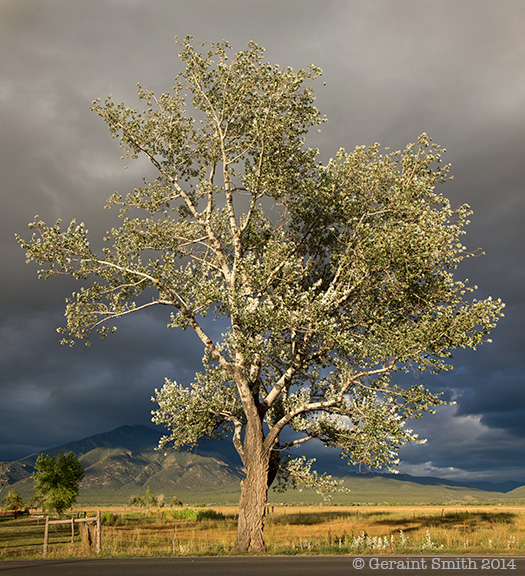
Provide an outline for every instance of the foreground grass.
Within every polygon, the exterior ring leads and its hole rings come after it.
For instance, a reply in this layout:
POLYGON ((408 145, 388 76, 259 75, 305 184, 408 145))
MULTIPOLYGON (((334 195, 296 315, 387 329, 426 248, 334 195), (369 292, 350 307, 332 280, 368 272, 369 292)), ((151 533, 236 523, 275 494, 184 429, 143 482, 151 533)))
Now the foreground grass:
MULTIPOLYGON (((269 507, 265 530, 269 554, 438 554, 442 553, 521 554, 525 552, 525 507, 486 506, 477 508, 456 507, 269 507)), ((102 535, 102 557, 144 556, 223 555, 234 554, 237 509, 233 507, 219 507, 212 510, 187 508, 160 510, 146 512, 127 508, 105 509, 102 535)), ((44 519, 33 517, 0 521, 0 559, 42 557, 44 519)), ((71 544, 71 526, 54 526, 50 534, 49 558, 84 557, 94 555, 77 530, 71 544)))

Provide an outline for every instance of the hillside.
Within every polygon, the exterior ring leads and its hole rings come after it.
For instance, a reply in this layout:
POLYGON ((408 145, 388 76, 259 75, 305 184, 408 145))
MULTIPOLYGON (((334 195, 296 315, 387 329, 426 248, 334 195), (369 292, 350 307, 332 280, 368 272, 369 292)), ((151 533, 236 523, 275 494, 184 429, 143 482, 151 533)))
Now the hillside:
POLYGON ((525 485, 516 488, 506 494, 507 499, 513 501, 523 503, 525 503, 525 485))
MULTIPOLYGON (((160 436, 159 432, 144 426, 123 426, 112 431, 62 445, 45 451, 52 455, 72 451, 79 457, 86 470, 80 493, 79 504, 125 504, 132 495, 143 494, 148 485, 156 494, 164 494, 167 500, 175 495, 186 503, 208 502, 222 504, 235 504, 239 499, 239 485, 242 475, 240 461, 230 442, 215 441, 204 444, 195 451, 155 450, 160 436)), ((405 504, 444 504, 492 502, 511 502, 523 500, 525 486, 519 487, 519 483, 492 484, 487 483, 467 484, 429 477, 419 478, 406 475, 376 474, 349 474, 338 459, 323 458, 318 463, 320 472, 326 471, 345 480, 345 486, 352 491, 348 494, 335 494, 333 503, 344 504, 386 503, 405 504)), ((31 477, 38 454, 33 454, 20 460, 8 463, 7 473, 9 484, 27 498, 32 494, 33 481, 31 477)), ((270 503, 317 503, 322 500, 314 491, 307 490, 303 492, 290 491, 284 494, 269 491, 270 503)))
MULTIPOLYGON (((204 449, 196 453, 185 451, 179 452, 174 450, 160 451, 155 450, 160 436, 159 432, 143 426, 124 426, 112 431, 62 445, 45 451, 52 455, 72 451, 78 456, 85 468, 85 477, 80 486, 80 502, 90 502, 96 500, 106 503, 113 502, 126 503, 130 496, 142 494, 148 485, 155 493, 163 493, 169 497, 182 493, 187 494, 193 491, 197 493, 229 492, 237 490, 242 475, 239 463, 232 462, 229 454, 222 456, 211 448, 204 449)), ((9 485, 27 497, 31 494, 33 483, 31 477, 38 453, 8 464, 7 473, 9 485)))

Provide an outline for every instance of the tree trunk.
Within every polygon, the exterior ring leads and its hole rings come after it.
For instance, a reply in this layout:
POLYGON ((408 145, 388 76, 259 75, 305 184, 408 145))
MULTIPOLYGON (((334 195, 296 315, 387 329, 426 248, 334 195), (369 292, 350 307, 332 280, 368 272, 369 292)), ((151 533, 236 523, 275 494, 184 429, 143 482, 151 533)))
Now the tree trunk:
POLYGON ((241 493, 239 505, 239 512, 236 543, 236 549, 243 552, 264 552, 266 548, 263 531, 264 525, 264 520, 268 489, 267 480, 268 475, 267 462, 266 466, 261 462, 260 466, 253 465, 248 468, 246 477, 241 483, 241 493))
POLYGON ((253 427, 248 424, 245 437, 244 448, 246 456, 245 466, 246 476, 241 483, 241 494, 239 504, 239 514, 237 530, 236 549, 243 552, 264 552, 266 548, 263 534, 265 510, 267 501, 268 488, 269 452, 263 448, 263 440, 262 429, 259 425, 253 427))
POLYGON ((276 477, 280 467, 281 461, 281 452, 277 450, 272 450, 270 454, 268 475, 268 479, 267 483, 268 489, 271 487, 276 477))

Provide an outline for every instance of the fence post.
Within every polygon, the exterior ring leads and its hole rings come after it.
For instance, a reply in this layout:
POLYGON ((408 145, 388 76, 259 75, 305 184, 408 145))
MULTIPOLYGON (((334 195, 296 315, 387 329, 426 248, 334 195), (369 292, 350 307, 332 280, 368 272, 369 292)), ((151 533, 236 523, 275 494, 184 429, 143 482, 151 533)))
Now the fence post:
POLYGON ((74 543, 74 517, 72 517, 71 520, 71 543, 74 543))
POLYGON ((96 554, 100 554, 101 552, 101 511, 99 510, 98 509, 97 514, 96 527, 97 525, 96 534, 96 544, 95 548, 96 554))
POLYGON ((48 548, 49 528, 49 516, 47 516, 46 519, 45 529, 44 536, 43 555, 43 559, 47 557, 48 548))

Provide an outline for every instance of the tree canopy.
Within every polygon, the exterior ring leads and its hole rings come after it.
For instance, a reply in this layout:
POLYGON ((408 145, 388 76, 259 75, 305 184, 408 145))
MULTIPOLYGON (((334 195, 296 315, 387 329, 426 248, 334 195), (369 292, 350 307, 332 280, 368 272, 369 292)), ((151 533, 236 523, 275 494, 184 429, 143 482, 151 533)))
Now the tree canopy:
POLYGON ((36 460, 35 471, 32 475, 34 482, 35 497, 41 501, 44 508, 55 511, 59 515, 72 506, 79 493, 79 486, 84 476, 84 468, 78 458, 72 451, 65 455, 62 450, 56 457, 48 454, 40 454, 36 460))
POLYGON ((139 109, 109 99, 94 101, 93 108, 120 143, 124 158, 147 157, 158 175, 126 195, 113 194, 107 207, 120 209, 121 223, 109 232, 101 255, 91 249, 84 224, 73 221, 66 229, 35 219, 31 241, 20 240, 30 259, 42 265, 40 275, 68 274, 87 283, 67 301, 65 339, 69 344, 96 331, 103 337, 114 331, 113 319, 159 305, 171 310, 168 326, 194 330, 204 346, 203 368, 192 383, 167 380, 155 394, 154 421, 171 429, 161 444, 172 442, 178 447, 229 433, 246 469, 241 496, 237 547, 244 550, 264 550, 262 531, 267 489, 275 477, 311 478, 309 464, 283 456, 285 450, 313 439, 341 448, 348 461, 372 467, 395 466, 398 447, 418 439, 405 423, 440 404, 441 399, 412 378, 412 374, 449 370, 451 350, 481 345, 498 320, 504 305, 498 300, 473 298, 468 282, 453 277, 459 263, 472 255, 461 241, 472 210, 465 205, 455 208, 436 188, 449 179, 449 166, 442 163, 442 149, 425 134, 401 151, 382 151, 379 144, 338 151, 328 163, 318 161, 318 151, 306 145, 307 133, 326 120, 316 108, 312 83, 322 72, 316 67, 296 71, 264 63, 262 48, 252 42, 236 55, 226 41, 200 53, 186 37, 180 55, 185 69, 176 77, 173 90, 157 96, 144 86, 138 86, 139 109), (209 313, 225 325, 221 338, 212 339, 204 319, 209 313), (407 372, 393 382, 393 374, 407 372))

